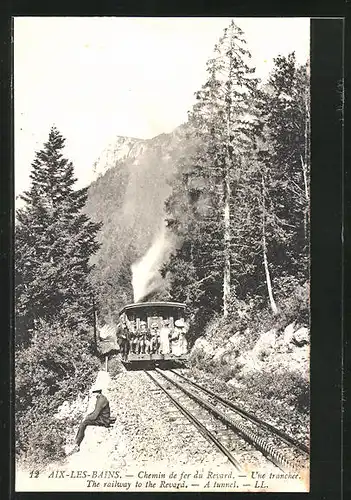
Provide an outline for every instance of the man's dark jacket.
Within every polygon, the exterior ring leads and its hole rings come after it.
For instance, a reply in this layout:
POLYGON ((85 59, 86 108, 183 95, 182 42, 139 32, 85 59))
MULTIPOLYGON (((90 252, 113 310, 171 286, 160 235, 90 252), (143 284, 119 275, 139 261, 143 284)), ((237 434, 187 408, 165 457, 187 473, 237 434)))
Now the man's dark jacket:
POLYGON ((100 425, 104 425, 108 426, 110 423, 110 408, 109 403, 107 399, 103 394, 99 394, 96 401, 96 405, 94 411, 86 416, 85 420, 92 421, 98 421, 100 425))

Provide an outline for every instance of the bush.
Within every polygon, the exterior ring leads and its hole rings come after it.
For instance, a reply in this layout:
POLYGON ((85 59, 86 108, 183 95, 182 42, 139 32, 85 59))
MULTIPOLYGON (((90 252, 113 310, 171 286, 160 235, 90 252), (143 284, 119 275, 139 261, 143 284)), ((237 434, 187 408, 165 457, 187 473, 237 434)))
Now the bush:
POLYGON ((43 466, 50 461, 62 459, 65 455, 64 447, 67 428, 64 421, 59 421, 37 408, 32 408, 29 412, 16 419, 16 450, 22 462, 30 464, 37 467, 43 466))
POLYGON ((124 371, 125 371, 125 369, 121 361, 118 356, 113 356, 108 362, 108 371, 111 377, 114 378, 119 374, 124 371))
POLYGON ((237 372, 237 367, 233 365, 225 365, 223 366, 222 366, 219 373, 220 373, 220 378, 224 380, 226 382, 234 378, 237 372))
POLYGON ((309 386, 308 381, 297 372, 288 370, 276 373, 268 372, 256 373, 246 377, 243 381, 245 385, 245 389, 249 392, 254 391, 259 399, 271 399, 280 400, 282 404, 292 406, 302 413, 309 413, 309 386))
POLYGON ((309 287, 307 283, 303 285, 296 286, 289 296, 282 301, 279 305, 281 312, 286 324, 296 321, 301 324, 308 327, 309 325, 310 315, 309 292, 309 287))
POLYGON ((59 326, 51 327, 43 323, 37 330, 28 347, 17 352, 15 358, 15 374, 16 396, 15 401, 16 423, 16 450, 21 456, 25 455, 34 459, 39 463, 60 458, 63 452, 62 443, 65 427, 63 423, 54 419, 54 415, 61 404, 66 400, 73 400, 80 392, 84 392, 94 380, 96 372, 99 368, 99 361, 92 355, 91 340, 87 331, 77 332, 59 326))

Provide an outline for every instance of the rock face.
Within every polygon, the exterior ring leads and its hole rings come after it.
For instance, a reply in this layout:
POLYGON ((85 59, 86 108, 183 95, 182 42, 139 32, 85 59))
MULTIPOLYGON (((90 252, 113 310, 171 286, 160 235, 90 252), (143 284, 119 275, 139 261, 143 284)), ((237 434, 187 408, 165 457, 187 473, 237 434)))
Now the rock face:
POLYGON ((198 355, 204 358, 210 359, 214 356, 214 352, 215 352, 212 346, 211 345, 205 338, 202 337, 197 339, 194 345, 192 350, 191 355, 198 355))
POLYGON ((294 333, 295 323, 294 321, 293 323, 292 323, 285 327, 284 332, 283 339, 285 341, 283 342, 287 344, 291 342, 294 333))
POLYGON ((266 332, 261 335, 255 345, 252 351, 253 356, 258 358, 263 359, 268 356, 273 352, 276 343, 276 339, 277 333, 275 329, 266 332))
POLYGON ((306 327, 302 327, 297 330, 294 334, 292 338, 292 342, 299 347, 301 347, 308 344, 309 342, 309 332, 307 328, 306 327))
POLYGON ((94 176, 96 178, 105 174, 108 169, 116 167, 116 163, 128 159, 134 159, 141 155, 148 144, 148 140, 121 136, 117 136, 115 140, 106 147, 94 164, 93 169, 94 176))
POLYGON ((237 332, 215 349, 205 338, 200 338, 195 342, 191 354, 191 360, 201 359, 210 363, 214 366, 218 365, 232 367, 235 372, 235 377, 227 382, 235 388, 242 378, 252 374, 267 372, 274 373, 284 371, 294 371, 307 380, 309 376, 309 330, 305 327, 299 327, 293 322, 285 327, 283 331, 278 332, 275 328, 265 332, 259 336, 253 346, 248 348, 247 336, 250 332, 237 332))

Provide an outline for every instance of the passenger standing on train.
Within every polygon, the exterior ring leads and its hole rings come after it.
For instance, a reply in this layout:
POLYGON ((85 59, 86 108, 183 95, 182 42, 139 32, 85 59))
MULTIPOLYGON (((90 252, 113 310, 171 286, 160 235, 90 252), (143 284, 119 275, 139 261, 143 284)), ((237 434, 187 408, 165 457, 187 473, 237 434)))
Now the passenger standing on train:
POLYGON ((139 326, 136 327, 135 334, 134 344, 135 346, 135 354, 139 354, 141 353, 142 345, 142 322, 139 322, 139 326))
POLYGON ((175 325, 175 327, 172 336, 172 354, 178 357, 181 353, 181 340, 180 336, 181 332, 181 327, 180 320, 176 320, 175 325))
POLYGON ((159 349, 159 343, 160 345, 159 338, 158 323, 153 323, 151 326, 151 332, 150 349, 151 353, 157 353, 159 349))
POLYGON ((129 330, 127 326, 127 321, 125 316, 121 316, 119 326, 118 324, 117 331, 117 336, 121 352, 122 360, 124 361, 128 361, 128 357, 130 349, 130 335, 129 330))
POLYGON ((145 321, 141 321, 140 323, 139 346, 139 353, 144 354, 148 352, 150 347, 150 342, 148 339, 148 334, 147 325, 145 321))
POLYGON ((135 354, 137 353, 137 347, 138 341, 137 337, 136 324, 134 320, 131 320, 129 323, 131 332, 130 339, 131 352, 135 354))
POLYGON ((160 354, 161 354, 165 355, 170 353, 170 341, 169 343, 171 331, 169 327, 169 320, 164 320, 161 328, 159 333, 160 349, 160 354))
POLYGON ((175 326, 178 331, 178 343, 179 341, 178 351, 179 355, 186 354, 187 354, 187 341, 186 336, 187 330, 187 326, 183 319, 180 319, 175 322, 175 326))
POLYGON ((144 350, 145 354, 151 354, 151 346, 152 334, 150 329, 146 327, 146 331, 144 335, 144 350))

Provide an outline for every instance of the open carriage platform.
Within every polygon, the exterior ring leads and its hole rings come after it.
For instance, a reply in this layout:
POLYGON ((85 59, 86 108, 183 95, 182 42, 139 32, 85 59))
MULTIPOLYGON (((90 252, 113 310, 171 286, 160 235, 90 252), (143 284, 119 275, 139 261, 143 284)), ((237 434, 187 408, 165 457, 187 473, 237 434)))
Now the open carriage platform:
POLYGON ((185 304, 177 302, 148 302, 131 304, 124 306, 120 313, 120 325, 117 335, 121 350, 122 361, 126 366, 132 364, 138 363, 147 364, 156 364, 168 362, 182 363, 187 359, 188 351, 188 342, 187 338, 188 330, 188 326, 185 321, 185 304))
POLYGON ((167 355, 164 356, 155 354, 157 355, 130 355, 128 361, 122 361, 123 364, 128 371, 141 370, 153 369, 157 367, 164 369, 172 369, 181 368, 186 366, 185 364, 188 359, 188 355, 176 356, 167 355))
POLYGON ((184 355, 177 356, 170 354, 165 355, 161 354, 138 354, 130 353, 127 361, 122 360, 123 363, 127 362, 140 361, 185 361, 189 358, 187 354, 182 354, 184 355))

